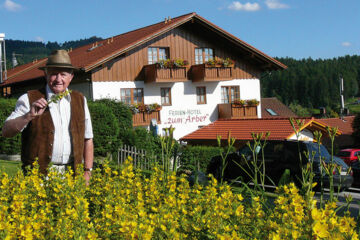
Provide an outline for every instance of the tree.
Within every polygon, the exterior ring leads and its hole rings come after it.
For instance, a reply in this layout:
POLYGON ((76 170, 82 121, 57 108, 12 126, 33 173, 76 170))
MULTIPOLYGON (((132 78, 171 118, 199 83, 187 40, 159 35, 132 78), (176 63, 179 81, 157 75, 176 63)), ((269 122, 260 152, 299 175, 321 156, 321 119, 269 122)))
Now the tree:
POLYGON ((353 123, 352 122, 353 132, 352 136, 354 137, 355 141, 356 142, 360 142, 360 113, 358 113, 355 117, 353 123))

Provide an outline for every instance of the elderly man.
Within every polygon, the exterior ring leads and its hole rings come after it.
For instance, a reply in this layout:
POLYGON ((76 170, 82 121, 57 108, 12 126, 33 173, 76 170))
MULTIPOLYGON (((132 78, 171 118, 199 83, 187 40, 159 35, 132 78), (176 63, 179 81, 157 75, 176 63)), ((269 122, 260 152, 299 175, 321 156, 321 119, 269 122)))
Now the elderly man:
POLYGON ((47 83, 44 89, 29 91, 18 99, 15 110, 5 121, 2 131, 3 137, 14 137, 17 133, 22 132, 22 143, 21 158, 24 170, 26 166, 33 164, 35 158, 38 158, 38 162, 42 173, 46 174, 50 161, 57 168, 61 170, 71 166, 75 171, 77 167, 84 159, 84 176, 87 184, 89 180, 93 164, 93 137, 91 120, 85 97, 77 91, 72 91, 69 95, 68 87, 74 76, 75 67, 71 63, 68 53, 64 50, 55 50, 48 58, 46 65, 38 69, 44 70, 47 83), (54 98, 58 100, 52 101, 49 100, 54 98))

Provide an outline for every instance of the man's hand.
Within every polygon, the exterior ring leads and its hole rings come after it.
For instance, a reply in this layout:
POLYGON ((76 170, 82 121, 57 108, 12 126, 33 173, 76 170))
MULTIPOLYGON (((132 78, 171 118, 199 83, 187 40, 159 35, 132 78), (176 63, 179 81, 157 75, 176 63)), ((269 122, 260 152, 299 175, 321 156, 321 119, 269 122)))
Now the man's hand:
POLYGON ((41 98, 33 102, 30 108, 30 110, 28 114, 28 116, 30 119, 31 120, 35 118, 35 117, 43 114, 47 106, 47 101, 43 98, 41 98))
POLYGON ((47 101, 43 98, 41 98, 32 103, 32 104, 28 113, 14 119, 9 120, 4 123, 2 130, 2 136, 5 137, 12 137, 19 133, 26 125, 36 117, 43 114, 47 106, 47 101))

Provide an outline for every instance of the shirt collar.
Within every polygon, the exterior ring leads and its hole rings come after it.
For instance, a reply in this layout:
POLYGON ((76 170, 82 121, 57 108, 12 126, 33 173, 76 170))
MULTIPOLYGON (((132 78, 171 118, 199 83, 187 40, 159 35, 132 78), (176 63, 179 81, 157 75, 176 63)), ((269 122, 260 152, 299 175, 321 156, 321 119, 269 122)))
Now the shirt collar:
MULTIPOLYGON (((48 87, 50 86, 46 85, 46 92, 47 100, 49 101, 53 95, 57 95, 48 87)), ((65 100, 70 101, 71 97, 70 98, 70 94, 66 96, 62 99, 67 99, 65 100)), ((65 89, 68 90, 68 89, 69 88, 65 89)))

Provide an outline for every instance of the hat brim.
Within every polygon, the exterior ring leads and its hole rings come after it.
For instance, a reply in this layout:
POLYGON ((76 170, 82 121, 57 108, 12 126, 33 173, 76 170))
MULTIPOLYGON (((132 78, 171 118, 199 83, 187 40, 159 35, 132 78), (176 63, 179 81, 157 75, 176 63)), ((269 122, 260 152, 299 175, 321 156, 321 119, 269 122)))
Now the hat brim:
POLYGON ((79 71, 80 69, 71 65, 63 64, 55 64, 51 65, 46 65, 42 67, 37 68, 40 70, 44 70, 48 68, 58 68, 71 69, 75 71, 79 71))

